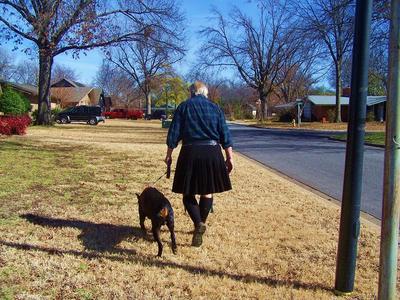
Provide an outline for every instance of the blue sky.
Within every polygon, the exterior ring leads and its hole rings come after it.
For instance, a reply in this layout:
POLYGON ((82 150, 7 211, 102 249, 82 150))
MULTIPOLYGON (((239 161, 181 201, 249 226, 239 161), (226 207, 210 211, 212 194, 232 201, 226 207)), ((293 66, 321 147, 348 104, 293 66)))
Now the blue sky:
MULTIPOLYGON (((233 5, 237 5, 247 13, 256 15, 255 3, 247 0, 234 1, 224 0, 205 0, 201 1, 191 0, 181 0, 181 4, 182 10, 186 16, 187 20, 188 52, 184 60, 177 64, 176 68, 178 72, 183 74, 188 71, 190 65, 196 58, 196 51, 201 43, 196 33, 203 26, 207 26, 210 22, 210 12, 213 6, 225 14, 229 12, 233 5)), ((75 59, 69 54, 61 54, 55 58, 55 63, 67 66, 75 70, 79 80, 84 83, 91 83, 101 64, 102 60, 102 56, 100 50, 92 50, 80 55, 79 59, 75 59)), ((19 60, 28 59, 26 55, 17 50, 12 52, 17 64, 19 60)), ((4 47, 10 51, 14 46, 11 44, 5 44, 4 47)))

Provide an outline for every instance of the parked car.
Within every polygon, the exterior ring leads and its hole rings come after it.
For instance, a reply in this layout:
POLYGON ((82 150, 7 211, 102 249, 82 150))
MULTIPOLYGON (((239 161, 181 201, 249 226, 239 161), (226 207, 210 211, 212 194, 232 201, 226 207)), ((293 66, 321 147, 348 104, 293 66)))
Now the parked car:
POLYGON ((162 109, 156 109, 152 111, 151 115, 147 114, 146 114, 145 118, 148 120, 153 119, 165 120, 167 118, 166 113, 166 111, 162 109))
POLYGON ((138 119, 143 118, 143 112, 139 110, 135 110, 119 109, 113 109, 112 111, 108 112, 104 112, 103 115, 106 118, 117 118, 134 119, 134 120, 138 119))
POLYGON ((143 112, 140 110, 128 110, 126 116, 126 118, 135 120, 138 119, 142 119, 143 117, 143 112))
POLYGON ((100 122, 104 122, 105 120, 104 116, 102 116, 101 108, 98 106, 74 106, 76 107, 71 107, 59 113, 56 118, 56 122, 60 124, 64 124, 74 122, 85 122, 91 125, 96 125, 100 122))

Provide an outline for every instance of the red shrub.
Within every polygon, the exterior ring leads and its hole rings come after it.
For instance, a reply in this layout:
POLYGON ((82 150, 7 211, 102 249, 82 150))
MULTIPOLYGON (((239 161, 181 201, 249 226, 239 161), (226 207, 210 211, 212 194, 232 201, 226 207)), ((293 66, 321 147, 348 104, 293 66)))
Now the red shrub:
POLYGON ((0 134, 7 135, 14 135, 12 134, 22 135, 26 133, 27 126, 28 127, 31 123, 31 119, 28 115, 25 115, 21 116, 1 116, 0 119, 0 134))

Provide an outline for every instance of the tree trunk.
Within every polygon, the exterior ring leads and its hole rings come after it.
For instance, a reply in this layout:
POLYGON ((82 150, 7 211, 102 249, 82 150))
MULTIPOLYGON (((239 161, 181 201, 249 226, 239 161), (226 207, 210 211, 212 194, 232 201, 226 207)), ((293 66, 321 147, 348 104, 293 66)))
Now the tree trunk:
POLYGON ((341 59, 337 61, 336 66, 336 98, 335 117, 335 122, 338 123, 342 122, 341 117, 341 105, 342 85, 342 61, 341 59))
POLYGON ((151 98, 150 93, 146 93, 145 97, 146 99, 146 110, 148 115, 151 115, 151 98))
POLYGON ((262 89, 260 92, 259 90, 259 95, 261 103, 261 113, 260 117, 262 122, 267 119, 268 106, 267 105, 267 95, 262 89))
POLYGON ((46 49, 39 49, 39 89, 38 110, 38 114, 36 122, 37 125, 51 125, 51 110, 50 91, 51 71, 53 60, 52 54, 50 50, 46 49))

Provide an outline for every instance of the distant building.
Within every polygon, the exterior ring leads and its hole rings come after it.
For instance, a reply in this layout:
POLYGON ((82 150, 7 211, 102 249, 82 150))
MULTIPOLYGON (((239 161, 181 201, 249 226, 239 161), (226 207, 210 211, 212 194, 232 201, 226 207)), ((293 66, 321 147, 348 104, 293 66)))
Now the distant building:
MULTIPOLYGON (((302 109, 302 119, 308 121, 317 121, 328 120, 329 118, 330 111, 334 113, 336 105, 336 99, 335 95, 330 96, 322 95, 310 95, 301 99, 297 99, 296 101, 275 106, 273 110, 277 111, 281 110, 292 111, 290 110, 296 111, 298 108, 298 104, 301 103, 302 109)), ((376 121, 385 121, 386 100, 386 96, 367 96, 367 113, 372 112, 376 121)), ((342 121, 347 122, 348 120, 348 115, 349 97, 341 97, 341 115, 342 121)))
POLYGON ((93 106, 96 105, 104 105, 105 101, 104 100, 103 90, 99 88, 90 87, 78 82, 74 81, 65 78, 51 85, 51 95, 59 100, 60 107, 63 108, 74 106, 85 105, 93 106))
MULTIPOLYGON (((0 79, 0 93, 7 86, 11 87, 11 88, 20 93, 27 98, 30 102, 32 106, 32 111, 38 109, 38 100, 39 98, 38 87, 36 86, 24 84, 20 84, 3 80, 0 79)), ((58 103, 57 98, 53 97, 51 97, 51 107, 52 109, 56 107, 58 103)))

